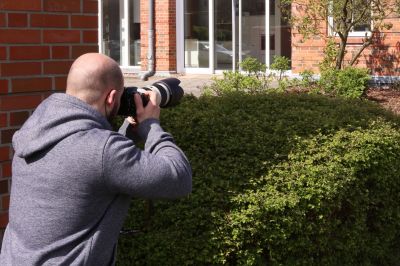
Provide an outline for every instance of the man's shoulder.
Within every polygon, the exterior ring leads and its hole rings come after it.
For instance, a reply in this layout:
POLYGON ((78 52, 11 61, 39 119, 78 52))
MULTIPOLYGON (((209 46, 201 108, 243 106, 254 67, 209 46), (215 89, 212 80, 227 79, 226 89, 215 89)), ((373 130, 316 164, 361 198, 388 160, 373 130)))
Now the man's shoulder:
POLYGON ((77 132, 77 137, 81 139, 81 141, 85 142, 88 144, 92 143, 98 145, 104 144, 106 143, 108 138, 116 133, 110 130, 106 129, 96 128, 92 128, 94 129, 90 129, 79 132, 77 132))
POLYGON ((103 148, 111 143, 118 142, 127 142, 131 143, 132 141, 127 137, 117 132, 105 129, 95 128, 92 129, 80 132, 76 137, 78 137, 79 141, 86 146, 94 146, 99 148, 103 148))

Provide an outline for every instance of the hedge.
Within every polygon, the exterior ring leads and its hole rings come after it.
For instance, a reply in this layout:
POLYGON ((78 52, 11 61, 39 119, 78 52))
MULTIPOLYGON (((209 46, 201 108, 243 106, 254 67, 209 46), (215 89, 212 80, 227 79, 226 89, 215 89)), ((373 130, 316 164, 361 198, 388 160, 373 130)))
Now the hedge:
POLYGON ((141 228, 142 233, 133 236, 121 235, 119 243, 117 265, 394 265, 400 261, 400 209, 398 201, 400 197, 400 119, 366 101, 329 98, 316 95, 274 94, 247 95, 240 93, 231 93, 220 97, 186 97, 178 107, 163 110, 161 119, 163 127, 174 135, 176 141, 189 157, 193 170, 193 193, 188 197, 177 200, 158 200, 153 202, 154 211, 149 214, 148 201, 133 199, 125 228, 141 228))

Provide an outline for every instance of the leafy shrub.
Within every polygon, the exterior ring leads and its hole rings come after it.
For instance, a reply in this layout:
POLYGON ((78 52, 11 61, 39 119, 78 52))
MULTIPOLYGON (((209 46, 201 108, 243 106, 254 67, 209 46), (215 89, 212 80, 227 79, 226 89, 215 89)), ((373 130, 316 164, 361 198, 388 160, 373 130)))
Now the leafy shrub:
POLYGON ((395 265, 400 258, 400 236, 399 232, 400 224, 397 218, 400 213, 397 196, 389 196, 393 191, 396 195, 400 190, 399 167, 396 162, 400 159, 400 132, 393 129, 390 125, 377 121, 366 129, 356 128, 350 131, 343 129, 328 135, 319 134, 307 140, 302 141, 288 156, 288 160, 273 167, 269 173, 258 181, 260 189, 252 190, 237 196, 233 201, 238 204, 230 214, 229 235, 223 239, 230 244, 230 251, 234 254, 241 265, 268 264, 301 265, 395 265), (231 239, 236 239, 232 244, 231 239))
POLYGON ((300 73, 301 79, 302 83, 306 85, 314 84, 316 80, 314 77, 314 72, 311 70, 305 70, 300 73))
POLYGON ((144 232, 133 237, 121 237, 118 249, 118 265, 307 265, 394 265, 400 260, 400 206, 398 202, 400 191, 399 179, 400 173, 400 121, 376 106, 365 101, 328 98, 317 95, 267 94, 252 95, 236 92, 217 97, 186 97, 178 107, 163 110, 161 119, 165 129, 173 134, 176 141, 188 156, 193 168, 193 194, 183 199, 168 201, 162 200, 154 201, 154 213, 149 220, 145 201, 133 200, 125 227, 142 228, 144 232))
POLYGON ((249 75, 253 75, 257 77, 262 74, 265 73, 267 68, 265 64, 261 63, 258 59, 251 57, 246 57, 243 61, 239 63, 239 66, 243 69, 241 70, 245 71, 249 73, 249 75))
POLYGON ((326 45, 323 51, 324 57, 322 61, 321 63, 320 61, 319 67, 321 72, 324 72, 331 69, 335 69, 336 63, 336 58, 338 57, 339 49, 334 37, 330 37, 327 41, 326 45))
POLYGON ((273 80, 278 80, 278 88, 275 88, 275 91, 285 91, 292 83, 285 74, 286 70, 290 69, 290 61, 288 58, 281 56, 275 56, 274 61, 271 65, 271 70, 277 71, 278 75, 274 72, 267 73, 267 66, 259 61, 258 59, 251 57, 245 58, 239 65, 243 72, 235 71, 224 71, 222 79, 218 78, 213 78, 214 82, 210 85, 205 87, 204 92, 207 95, 215 95, 219 96, 227 93, 236 92, 244 92, 252 94, 263 92, 267 89, 271 89, 270 85, 273 80))
POLYGON ((315 75, 313 71, 311 70, 304 70, 299 74, 301 78, 295 78, 290 80, 289 86, 284 90, 288 91, 287 90, 291 92, 312 93, 316 92, 316 93, 320 92, 320 90, 318 84, 318 79, 313 75, 315 75))
POLYGON ((329 68, 321 72, 321 77, 319 81, 319 85, 320 91, 324 94, 335 94, 335 92, 337 84, 337 79, 338 71, 340 71, 333 68, 329 68))
POLYGON ((359 98, 363 96, 367 88, 367 84, 370 79, 367 69, 363 69, 351 67, 347 67, 339 72, 337 78, 337 87, 336 85, 337 94, 346 98, 359 98))
POLYGON ((320 88, 326 93, 340 96, 346 98, 353 98, 351 99, 359 98, 364 95, 364 94, 367 89, 368 82, 371 78, 369 74, 367 69, 364 69, 352 67, 347 67, 342 70, 331 69, 327 69, 321 73, 320 88))
POLYGON ((220 96, 224 94, 238 92, 257 93, 263 91, 267 85, 265 80, 252 76, 243 74, 243 73, 235 71, 224 71, 222 79, 218 78, 213 78, 213 83, 210 85, 204 88, 204 94, 209 95, 213 95, 220 96))
POLYGON ((240 72, 236 71, 224 71, 222 79, 213 78, 213 83, 204 89, 206 95, 215 95, 219 96, 227 93, 236 92, 258 93, 264 91, 268 88, 273 77, 266 74, 266 65, 260 62, 256 58, 248 57, 239 64, 239 65, 245 73, 240 72))
POLYGON ((278 71, 279 75, 278 78, 279 82, 284 76, 284 72, 290 69, 290 59, 284 56, 274 56, 273 61, 270 67, 270 69, 278 71))
POLYGON ((276 91, 281 92, 285 91, 289 86, 292 86, 292 82, 289 79, 285 74, 286 71, 290 69, 290 59, 284 56, 274 56, 273 61, 270 66, 270 70, 277 71, 278 75, 277 75, 272 72, 272 77, 273 77, 277 80, 278 84, 276 91))

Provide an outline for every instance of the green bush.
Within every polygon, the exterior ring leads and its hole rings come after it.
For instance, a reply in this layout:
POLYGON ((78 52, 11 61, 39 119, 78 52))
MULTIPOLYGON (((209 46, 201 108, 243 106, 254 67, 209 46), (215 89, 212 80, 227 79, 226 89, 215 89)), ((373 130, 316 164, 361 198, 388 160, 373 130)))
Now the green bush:
POLYGON ((340 96, 345 98, 354 99, 362 97, 367 89, 368 82, 371 78, 369 74, 367 69, 358 68, 352 67, 347 67, 341 70, 331 69, 327 69, 322 72, 320 82, 319 82, 321 91, 328 94, 340 96))
POLYGON ((239 65, 242 69, 244 71, 248 73, 250 74, 248 75, 253 75, 257 77, 259 77, 260 74, 265 73, 267 68, 265 64, 261 63, 257 58, 250 57, 246 57, 243 61, 239 63, 239 65))
POLYGON ((205 87, 204 94, 209 95, 215 95, 220 96, 227 93, 236 92, 244 92, 254 94, 264 92, 268 89, 271 91, 277 91, 281 92, 285 91, 288 87, 293 86, 292 82, 288 78, 284 72, 290 69, 290 60, 283 56, 275 56, 271 68, 272 72, 267 73, 267 66, 261 62, 257 58, 247 57, 238 64, 242 71, 224 71, 223 78, 213 78, 214 82, 210 85, 205 87), (278 80, 278 88, 272 89, 270 85, 273 80, 278 80))
POLYGON ((339 48, 335 40, 335 37, 328 37, 326 45, 323 51, 324 56, 323 60, 319 63, 319 68, 321 72, 324 72, 331 69, 335 69, 336 64, 336 60, 338 56, 339 50, 339 48))
POLYGON ((241 92, 245 92, 253 94, 258 93, 266 89, 268 85, 267 83, 268 81, 261 78, 256 77, 252 75, 247 75, 241 72, 225 71, 223 74, 223 78, 213 78, 213 83, 208 86, 204 88, 204 94, 209 95, 213 95, 220 96, 229 93, 241 92))
POLYGON ((273 61, 270 67, 272 71, 273 70, 274 70, 278 71, 279 75, 278 76, 278 81, 281 81, 284 76, 284 72, 288 70, 290 70, 290 59, 284 56, 274 56, 273 61))
POLYGON ((400 188, 400 169, 398 165, 400 149, 400 133, 387 124, 377 121, 367 128, 356 128, 350 131, 343 129, 328 135, 319 134, 307 140, 302 141, 288 156, 288 160, 273 167, 271 171, 257 182, 260 189, 250 190, 238 196, 233 200, 237 204, 231 214, 226 234, 221 240, 229 244, 229 254, 233 253, 241 265, 263 264, 310 265, 396 265, 400 258, 400 224, 399 220, 400 210, 398 199, 400 188))
POLYGON ((400 206, 398 202, 400 195, 400 138, 400 120, 367 101, 329 98, 318 95, 266 94, 251 95, 238 92, 216 97, 186 97, 178 107, 163 110, 161 119, 164 128, 173 134, 176 141, 189 157, 193 170, 193 193, 185 198, 171 201, 161 200, 154 201, 154 214, 149 218, 145 200, 133 200, 125 228, 142 228, 143 232, 133 237, 125 236, 120 237, 117 265, 395 265, 400 259, 400 206))
POLYGON ((238 64, 244 72, 234 71, 224 71, 222 79, 217 78, 213 78, 213 83, 205 88, 203 92, 207 95, 214 95, 221 96, 221 95, 233 92, 244 92, 253 94, 262 92, 266 90, 269 86, 273 78, 272 76, 266 74, 266 65, 262 63, 256 58, 248 57, 238 64))
POLYGON ((368 74, 369 70, 367 69, 363 69, 351 67, 347 67, 339 72, 337 78, 337 94, 346 98, 359 98, 364 95, 367 88, 368 81, 370 80, 370 75, 368 74))

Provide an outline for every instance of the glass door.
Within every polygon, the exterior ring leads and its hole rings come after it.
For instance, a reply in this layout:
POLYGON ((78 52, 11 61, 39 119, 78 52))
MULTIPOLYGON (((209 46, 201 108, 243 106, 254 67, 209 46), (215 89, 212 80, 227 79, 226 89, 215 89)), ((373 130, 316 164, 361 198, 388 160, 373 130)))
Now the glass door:
POLYGON ((265 38, 265 4, 266 0, 215 0, 214 11, 215 23, 214 27, 215 31, 215 70, 234 70, 238 68, 238 62, 242 61, 247 57, 252 57, 256 58, 261 62, 265 63, 265 47, 262 45, 265 38))
POLYGON ((240 50, 241 52, 239 60, 241 61, 248 57, 252 57, 258 59, 261 63, 266 63, 265 56, 266 58, 265 47, 265 15, 266 7, 265 9, 266 0, 241 0, 241 22, 239 26, 240 27, 240 50))
MULTIPOLYGON (((270 0, 270 19, 269 28, 270 36, 269 59, 272 64, 274 56, 284 56, 291 60, 291 28, 287 19, 282 11, 282 8, 289 9, 289 11, 291 6, 281 7, 279 0, 270 0)), ((289 13, 290 12, 284 12, 289 13)))
POLYGON ((185 21, 184 32, 184 56, 185 68, 210 68, 210 52, 209 29, 209 0, 184 0, 184 17, 185 21))
POLYGON ((235 22, 232 20, 237 18, 233 15, 232 11, 236 7, 232 5, 232 0, 216 0, 214 3, 214 39, 215 37, 214 51, 215 69, 220 70, 230 70, 233 68, 234 60, 234 45, 233 34, 235 22))
POLYGON ((140 66, 141 62, 140 39, 140 0, 102 0, 100 3, 100 14, 101 20, 100 24, 101 40, 99 44, 101 52, 109 56, 119 63, 122 66, 140 66))
MULTIPOLYGON (((279 0, 184 0, 182 9, 184 16, 181 30, 185 39, 181 41, 184 45, 183 66, 188 73, 199 73, 202 69, 212 73, 225 70, 238 70, 238 63, 248 57, 252 57, 269 66, 273 61, 275 55, 285 56, 291 59, 291 28, 283 17, 279 0)), ((290 6, 284 7, 290 10, 290 6)))
POLYGON ((135 66, 141 66, 141 34, 140 11, 140 0, 130 0, 129 3, 129 57, 130 59, 129 64, 135 66))
POLYGON ((121 40, 121 4, 122 0, 115 1, 113 0, 102 0, 102 23, 103 27, 102 38, 102 50, 101 52, 111 57, 121 65, 121 49, 122 45, 121 40))

